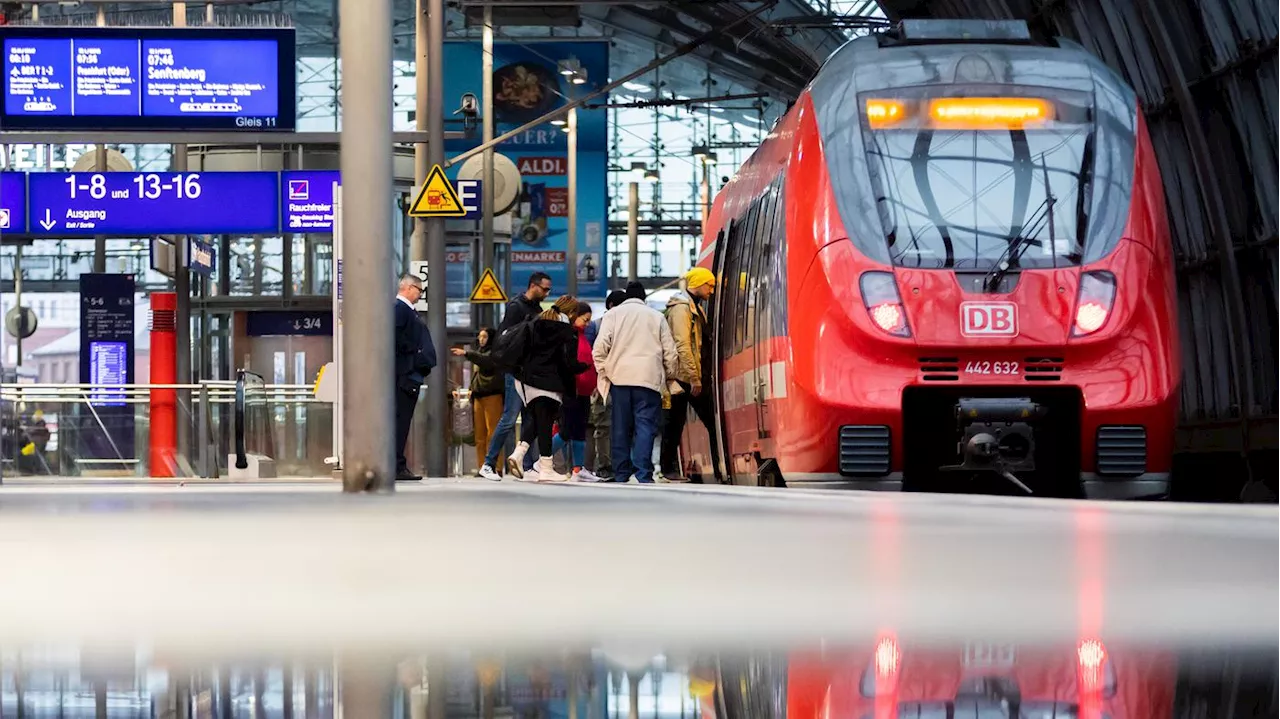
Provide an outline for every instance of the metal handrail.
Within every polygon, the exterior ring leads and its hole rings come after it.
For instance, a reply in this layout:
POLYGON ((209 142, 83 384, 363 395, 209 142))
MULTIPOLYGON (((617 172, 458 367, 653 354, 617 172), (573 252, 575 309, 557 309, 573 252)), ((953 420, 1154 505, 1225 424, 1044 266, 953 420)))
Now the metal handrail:
MULTIPOLYGON (((110 391, 113 395, 112 401, 139 404, 148 402, 151 391, 180 389, 200 391, 200 398, 192 398, 197 403, 206 395, 211 403, 225 404, 233 402, 236 394, 236 383, 231 381, 208 381, 200 384, 136 384, 110 385, 78 384, 10 384, 0 387, 0 399, 17 402, 91 402, 93 394, 110 391)), ((315 403, 313 386, 300 384, 263 385, 263 394, 271 401, 291 403, 315 403)))

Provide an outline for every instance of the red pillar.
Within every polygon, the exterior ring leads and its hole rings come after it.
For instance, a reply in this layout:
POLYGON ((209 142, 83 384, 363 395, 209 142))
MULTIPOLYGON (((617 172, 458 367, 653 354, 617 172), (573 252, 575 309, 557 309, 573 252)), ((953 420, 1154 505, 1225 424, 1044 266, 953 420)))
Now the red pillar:
MULTIPOLYGON (((150 383, 154 385, 175 384, 177 376, 176 369, 176 294, 171 292, 152 294, 150 299, 151 313, 150 348, 150 383)), ((177 392, 171 389, 153 389, 150 393, 150 443, 149 467, 151 477, 174 477, 176 468, 177 412, 177 392)))

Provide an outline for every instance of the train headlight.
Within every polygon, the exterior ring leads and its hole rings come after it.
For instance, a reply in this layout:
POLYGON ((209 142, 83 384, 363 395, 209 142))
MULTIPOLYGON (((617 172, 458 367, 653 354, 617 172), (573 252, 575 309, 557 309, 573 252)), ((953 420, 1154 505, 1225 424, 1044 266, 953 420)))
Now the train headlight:
POLYGON ((864 273, 859 280, 861 295, 870 317, 875 325, 884 332, 899 337, 910 337, 911 333, 896 285, 895 277, 892 272, 873 271, 864 273))
POLYGON ((1082 274, 1072 336, 1079 337, 1094 333, 1104 326, 1109 316, 1115 296, 1115 278, 1110 272, 1096 271, 1082 274))

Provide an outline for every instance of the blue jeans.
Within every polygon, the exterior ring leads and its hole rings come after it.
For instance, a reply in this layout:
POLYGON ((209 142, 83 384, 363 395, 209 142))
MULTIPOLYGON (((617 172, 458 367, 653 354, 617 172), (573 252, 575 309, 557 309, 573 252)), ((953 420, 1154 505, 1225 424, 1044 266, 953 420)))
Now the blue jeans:
POLYGON ((611 406, 611 451, 616 481, 625 482, 633 474, 639 483, 653 483, 654 466, 652 457, 661 409, 661 395, 656 391, 641 387, 616 385, 611 388, 609 398, 611 406))
POLYGON ((505 378, 505 385, 503 412, 491 438, 484 463, 493 468, 499 455, 508 440, 513 434, 516 421, 523 407, 521 399, 515 388, 515 380, 509 373, 505 378))
MULTIPOLYGON (((523 402, 515 387, 515 381, 512 375, 507 374, 504 381, 504 399, 503 412, 493 433, 484 463, 500 472, 502 468, 494 466, 500 453, 509 440, 514 438, 514 430, 516 421, 524 408, 523 402)), ((538 455, 536 448, 531 447, 522 464, 524 470, 529 471, 538 455)))

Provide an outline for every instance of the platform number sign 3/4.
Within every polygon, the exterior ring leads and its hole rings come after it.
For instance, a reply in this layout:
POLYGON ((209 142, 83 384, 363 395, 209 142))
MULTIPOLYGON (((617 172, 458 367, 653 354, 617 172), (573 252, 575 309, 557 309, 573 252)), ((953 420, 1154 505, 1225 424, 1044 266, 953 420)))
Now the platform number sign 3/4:
POLYGON ((1017 307, 1014 303, 1002 302, 963 302, 960 307, 961 331, 963 336, 1013 337, 1018 335, 1017 307))

